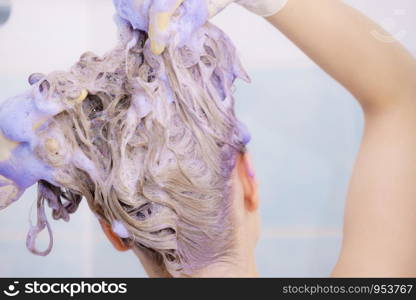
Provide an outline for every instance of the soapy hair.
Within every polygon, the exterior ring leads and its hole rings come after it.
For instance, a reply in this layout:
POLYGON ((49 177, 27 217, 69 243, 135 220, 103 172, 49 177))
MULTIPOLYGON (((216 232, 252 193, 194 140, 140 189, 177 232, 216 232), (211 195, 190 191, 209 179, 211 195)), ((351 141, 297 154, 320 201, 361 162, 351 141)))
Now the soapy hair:
POLYGON ((101 58, 88 51, 68 72, 55 72, 45 76, 34 74, 29 80, 47 101, 60 101, 66 108, 37 132, 41 142, 35 150, 38 157, 54 168, 55 184, 40 180, 38 187, 38 223, 32 226, 27 241, 28 248, 34 253, 46 256, 53 244, 44 251, 38 251, 34 244, 38 233, 46 227, 51 232, 44 210, 45 202, 51 207, 54 219, 69 220, 69 214, 74 213, 83 197, 87 200, 90 208, 97 216, 110 224, 120 225, 128 233, 120 234, 123 242, 138 247, 159 263, 164 270, 175 276, 191 274, 209 264, 232 255, 234 236, 233 219, 230 215, 231 177, 238 153, 244 151, 249 136, 234 114, 233 84, 236 78, 248 79, 238 60, 234 46, 224 33, 213 24, 206 24, 195 33, 189 43, 180 47, 171 44, 162 55, 156 56, 151 53, 146 33, 132 28, 120 20, 120 44, 101 58))

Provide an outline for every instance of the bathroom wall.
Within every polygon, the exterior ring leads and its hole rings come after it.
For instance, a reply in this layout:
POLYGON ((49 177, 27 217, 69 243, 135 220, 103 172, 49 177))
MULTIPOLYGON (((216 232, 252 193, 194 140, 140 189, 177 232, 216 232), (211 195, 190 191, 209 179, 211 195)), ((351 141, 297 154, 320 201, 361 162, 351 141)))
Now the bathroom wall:
MULTIPOLYGON (((261 190, 261 211, 263 222, 263 233, 256 252, 261 276, 328 276, 336 260, 341 240, 343 208, 348 180, 361 135, 363 123, 361 112, 353 97, 321 70, 289 41, 265 21, 248 13, 235 5, 233 5, 212 21, 228 33, 237 46, 243 62, 252 78, 252 84, 237 83, 237 114, 248 126, 253 136, 249 149, 253 157, 261 190)), ((58 69, 65 70, 87 49, 102 54, 114 45, 117 33, 111 19, 113 12, 111 0, 14 0, 10 20, 0 28, 0 101, 18 93, 28 87, 27 76, 34 72, 47 72, 58 69)), ((28 228, 29 211, 35 201, 36 189, 32 188, 26 192, 22 199, 0 213, 0 277, 32 276, 61 277, 72 276, 129 277, 146 276, 133 254, 116 252, 103 236, 95 219, 84 203, 69 223, 52 221, 55 247, 48 257, 35 257, 25 249, 25 238, 28 228)), ((373 18, 403 42, 409 50, 416 54, 416 2, 412 0, 350 0, 347 1, 373 18)), ((46 235, 40 242, 40 247, 46 243, 46 235)), ((369 39, 378 34, 369 32, 369 39)))

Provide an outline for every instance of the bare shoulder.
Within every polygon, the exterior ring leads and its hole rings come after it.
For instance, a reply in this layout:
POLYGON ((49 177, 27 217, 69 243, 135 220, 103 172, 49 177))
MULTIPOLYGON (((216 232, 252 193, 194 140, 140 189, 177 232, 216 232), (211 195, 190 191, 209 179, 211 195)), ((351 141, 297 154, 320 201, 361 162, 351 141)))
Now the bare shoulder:
POLYGON ((350 182, 345 212, 343 244, 339 260, 333 272, 333 276, 416 276, 416 101, 408 101, 403 99, 385 110, 366 112, 366 123, 362 143, 350 182))

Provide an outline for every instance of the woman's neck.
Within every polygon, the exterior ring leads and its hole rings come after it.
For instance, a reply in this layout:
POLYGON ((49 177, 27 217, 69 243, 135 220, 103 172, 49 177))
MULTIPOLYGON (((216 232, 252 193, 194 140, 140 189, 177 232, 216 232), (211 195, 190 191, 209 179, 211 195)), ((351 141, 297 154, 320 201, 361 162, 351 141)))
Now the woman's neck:
POLYGON ((250 278, 259 277, 256 266, 255 261, 254 254, 252 256, 235 260, 236 263, 229 263, 225 262, 215 263, 206 267, 198 272, 197 272, 190 277, 199 278, 246 278, 250 278))

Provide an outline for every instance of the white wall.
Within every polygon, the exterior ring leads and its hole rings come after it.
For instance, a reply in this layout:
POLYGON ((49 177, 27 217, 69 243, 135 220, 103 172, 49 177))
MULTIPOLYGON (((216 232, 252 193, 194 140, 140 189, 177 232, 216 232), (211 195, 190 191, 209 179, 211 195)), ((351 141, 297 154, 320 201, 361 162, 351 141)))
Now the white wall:
MULTIPOLYGON (((239 83, 237 93, 239 117, 249 126, 254 138, 250 146, 261 185, 262 211, 264 230, 258 249, 258 262, 262 276, 327 276, 336 259, 339 247, 344 198, 348 179, 361 134, 362 124, 361 112, 354 100, 347 92, 324 73, 288 40, 264 21, 234 5, 213 20, 229 34, 239 50, 242 60, 254 80, 251 85, 239 83)), ((0 28, 0 100, 16 94, 27 87, 26 78, 32 72, 47 72, 57 69, 68 69, 86 49, 102 54, 114 45, 117 36, 111 19, 113 12, 111 0, 14 0, 12 15, 8 23, 0 28)), ((128 253, 116 253, 104 238, 85 204, 69 223, 53 222, 55 247, 51 255, 45 258, 34 257, 26 251, 24 239, 28 228, 27 219, 29 209, 35 198, 35 189, 30 189, 21 200, 0 214, 0 276, 140 276, 144 274, 135 257, 128 253)), ((412 0, 350 0, 349 3, 362 10, 397 36, 412 52, 416 54, 416 2, 412 0)))

